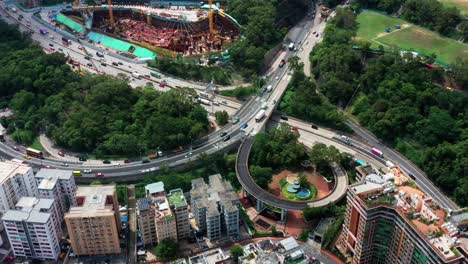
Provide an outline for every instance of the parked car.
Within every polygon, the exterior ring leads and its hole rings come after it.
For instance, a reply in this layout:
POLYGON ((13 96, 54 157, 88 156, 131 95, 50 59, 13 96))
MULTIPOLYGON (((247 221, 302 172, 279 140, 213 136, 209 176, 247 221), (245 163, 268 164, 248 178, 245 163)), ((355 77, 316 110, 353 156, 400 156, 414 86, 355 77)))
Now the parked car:
POLYGON ((59 151, 58 154, 59 156, 64 157, 65 156, 63 152, 59 151))
POLYGON ((111 164, 111 161, 107 160, 103 160, 103 163, 106 164, 111 164))

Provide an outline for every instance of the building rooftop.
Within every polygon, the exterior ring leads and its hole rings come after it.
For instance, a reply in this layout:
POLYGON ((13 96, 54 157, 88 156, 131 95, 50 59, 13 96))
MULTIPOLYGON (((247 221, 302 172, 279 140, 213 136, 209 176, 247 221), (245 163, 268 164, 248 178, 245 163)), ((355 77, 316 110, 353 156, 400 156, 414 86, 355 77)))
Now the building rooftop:
POLYGON ((7 161, 0 161, 0 185, 4 183, 7 179, 12 177, 17 174, 26 174, 29 170, 33 170, 28 165, 16 163, 17 162, 7 161))
POLYGON ((192 264, 214 264, 218 263, 218 262, 226 259, 226 257, 223 253, 223 251, 219 248, 194 256, 189 258, 189 263, 192 264))
POLYGON ((38 189, 47 190, 52 190, 56 185, 58 181, 58 178, 54 177, 48 177, 50 178, 45 178, 42 180, 41 181, 38 187, 38 189))
POLYGON ((157 182, 155 183, 149 184, 145 186, 145 193, 147 194, 151 194, 164 192, 164 183, 162 182, 157 182))
POLYGON ((42 168, 36 173, 35 177, 38 178, 44 178, 42 179, 49 178, 56 178, 60 180, 68 180, 72 178, 73 177, 72 172, 71 170, 67 170, 53 169, 42 168))
POLYGON ((115 185, 109 185, 107 186, 82 186, 78 187, 75 198, 77 202, 77 206, 71 207, 69 211, 65 216, 65 218, 70 217, 79 217, 88 216, 105 215, 114 214, 113 200, 108 199, 109 196, 113 196, 115 192, 115 185))
POLYGON ((206 184, 202 178, 192 180, 192 189, 190 192, 192 200, 197 204, 197 207, 203 207, 207 208, 207 216, 216 216, 221 213, 219 210, 218 205, 222 206, 222 209, 228 212, 238 210, 237 206, 239 202, 237 196, 230 183, 223 180, 220 174, 216 174, 209 177, 209 184, 206 184))
POLYGON ((182 190, 180 189, 176 189, 170 191, 167 197, 168 197, 170 205, 172 205, 176 207, 174 208, 182 207, 187 205, 187 203, 182 190))
POLYGON ((309 263, 307 258, 304 258, 304 252, 300 248, 296 240, 292 236, 277 242, 268 239, 257 241, 243 246, 244 251, 244 255, 239 258, 241 259, 240 263, 247 264, 268 264, 287 263, 289 262, 285 262, 288 257, 292 255, 296 257, 297 259, 290 263, 309 263), (289 250, 285 250, 286 247, 289 250))
POLYGON ((51 214, 47 212, 51 209, 54 201, 53 199, 46 199, 44 198, 40 199, 32 197, 23 197, 17 202, 15 210, 9 210, 3 215, 2 220, 9 221, 25 221, 33 223, 39 223, 44 224, 48 221, 51 216, 51 214))
POLYGON ((383 205, 392 207, 416 230, 427 240, 440 255, 446 258, 452 258, 457 255, 452 250, 460 245, 457 241, 456 237, 459 233, 455 230, 453 224, 445 221, 447 213, 442 207, 435 203, 431 197, 420 189, 417 184, 401 171, 398 167, 393 165, 392 167, 382 168, 381 172, 388 172, 385 174, 380 174, 379 170, 375 170, 370 174, 362 178, 360 182, 354 184, 349 187, 351 191, 361 198, 367 206, 379 206, 383 205))

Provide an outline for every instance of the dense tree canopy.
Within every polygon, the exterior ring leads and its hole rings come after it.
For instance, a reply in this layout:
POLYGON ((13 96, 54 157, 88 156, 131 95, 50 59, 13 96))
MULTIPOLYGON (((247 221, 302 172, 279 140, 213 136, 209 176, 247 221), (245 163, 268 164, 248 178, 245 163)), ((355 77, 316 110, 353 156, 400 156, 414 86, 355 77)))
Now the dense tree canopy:
MULTIPOLYGON (((468 177, 466 173, 468 164, 467 131, 468 120, 467 116, 468 94, 446 90, 437 84, 444 76, 444 71, 437 69, 426 69, 418 59, 408 55, 402 56, 396 51, 372 58, 367 53, 354 51, 350 48, 355 42, 351 37, 356 33, 351 11, 344 9, 338 12, 336 17, 331 20, 325 31, 324 41, 314 49, 311 56, 320 91, 334 103, 342 106, 351 102, 352 113, 358 118, 361 123, 372 131, 380 138, 391 144, 423 169, 436 185, 452 195, 460 205, 466 206, 468 201, 468 177), (354 89, 358 91, 351 101, 354 89)), ((460 84, 464 83, 464 75, 465 62, 458 61, 449 72, 460 84)))
POLYGON ((339 113, 334 106, 329 103, 328 100, 321 95, 317 93, 317 87, 311 78, 307 78, 304 73, 301 64, 295 71, 280 104, 280 110, 288 115, 294 116, 301 119, 314 122, 341 129, 346 129, 347 127, 343 123, 345 119, 344 116, 339 113))
POLYGON ((287 167, 291 168, 299 166, 301 161, 307 158, 305 148, 302 144, 298 143, 299 134, 291 129, 287 124, 281 124, 281 126, 276 129, 272 129, 266 133, 260 133, 256 135, 255 143, 252 148, 251 157, 251 163, 260 166, 270 167, 276 169, 287 167))
POLYGON ((177 253, 177 243, 174 241, 170 239, 165 239, 158 243, 158 244, 156 248, 156 252, 155 252, 158 259, 164 260, 168 260, 176 257, 177 253))
POLYGON ((181 91, 172 90, 166 93, 157 92, 150 86, 134 91, 128 84, 125 78, 101 75, 84 77, 74 72, 65 64, 66 59, 61 53, 46 54, 37 46, 31 43, 28 38, 21 35, 11 27, 0 21, 0 45, 2 46, 0 60, 0 97, 3 105, 9 104, 14 113, 13 117, 2 121, 15 140, 24 143, 30 143, 38 132, 44 132, 62 146, 77 151, 101 154, 118 154, 137 155, 158 148, 165 150, 186 144, 208 131, 207 112, 199 105, 195 104, 181 91))

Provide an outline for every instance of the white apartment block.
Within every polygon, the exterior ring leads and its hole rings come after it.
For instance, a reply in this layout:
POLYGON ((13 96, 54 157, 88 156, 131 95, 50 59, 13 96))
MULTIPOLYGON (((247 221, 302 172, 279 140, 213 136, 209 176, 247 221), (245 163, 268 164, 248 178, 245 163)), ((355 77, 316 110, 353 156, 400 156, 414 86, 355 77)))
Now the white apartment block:
POLYGON ((46 198, 55 199, 60 210, 62 216, 66 213, 69 208, 76 205, 75 197, 77 189, 72 171, 68 170, 48 169, 40 169, 35 176, 36 183, 38 187, 38 197, 42 198, 46 198))
POLYGON ((190 193, 191 197, 191 209, 195 219, 198 229, 198 231, 206 233, 209 240, 216 240, 225 237, 229 237, 235 239, 239 238, 239 208, 238 210, 239 201, 237 196, 229 182, 223 180, 220 174, 219 174, 209 176, 209 184, 205 183, 202 177, 200 178, 192 180, 192 188, 190 193))
POLYGON ((60 253, 59 241, 62 235, 60 224, 61 220, 59 213, 54 205, 55 201, 51 199, 40 199, 32 197, 24 197, 19 200, 14 210, 9 210, 3 215, 2 220, 4 227, 15 257, 25 257, 29 259, 56 260, 60 253))
POLYGON ((7 210, 14 208, 17 203, 21 197, 30 196, 37 196, 37 190, 35 182, 32 168, 27 165, 13 162, 9 161, 0 161, 0 218, 7 210))

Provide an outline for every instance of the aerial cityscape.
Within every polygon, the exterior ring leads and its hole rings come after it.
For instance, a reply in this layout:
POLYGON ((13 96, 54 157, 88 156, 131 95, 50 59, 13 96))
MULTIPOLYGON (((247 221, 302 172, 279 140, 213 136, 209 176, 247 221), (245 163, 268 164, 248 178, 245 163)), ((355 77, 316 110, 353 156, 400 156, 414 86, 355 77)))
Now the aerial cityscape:
POLYGON ((148 263, 197 264, 468 264, 468 0, 169 0, 0 0, 0 263, 121 264, 148 263))

